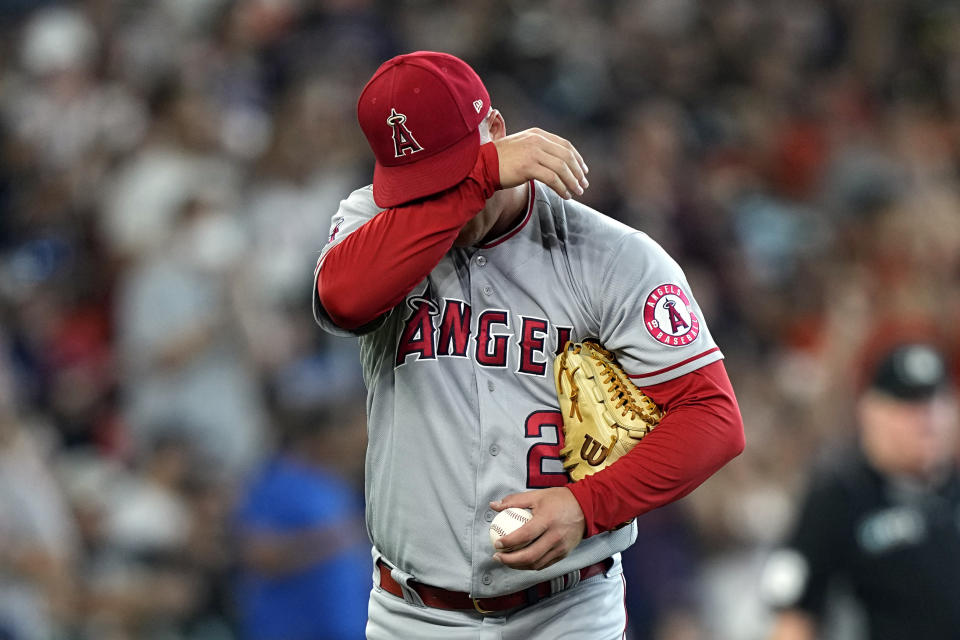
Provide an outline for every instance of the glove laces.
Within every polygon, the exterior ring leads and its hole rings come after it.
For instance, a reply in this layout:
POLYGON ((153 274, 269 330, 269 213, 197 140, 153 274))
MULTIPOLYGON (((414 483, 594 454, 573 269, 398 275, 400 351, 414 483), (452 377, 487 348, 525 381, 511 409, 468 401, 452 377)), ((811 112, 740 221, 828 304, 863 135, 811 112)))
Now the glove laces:
POLYGON ((596 360, 602 369, 602 381, 608 385, 607 390, 614 403, 615 408, 621 409, 621 416, 625 417, 629 414, 632 419, 636 419, 643 415, 643 410, 637 405, 629 391, 620 379, 616 372, 611 364, 597 358, 596 360))
MULTIPOLYGON (((569 418, 576 417, 581 423, 583 419, 580 411, 578 399, 579 395, 579 388, 573 376, 580 367, 579 366, 571 370, 567 367, 567 357, 568 351, 564 350, 561 359, 562 372, 567 378, 570 388, 569 397, 571 404, 569 418)), ((574 353, 579 353, 581 347, 577 346, 574 353)))
MULTIPOLYGON (((629 417, 633 420, 646 418, 643 422, 647 422, 651 419, 655 421, 659 419, 659 408, 649 399, 645 397, 641 398, 643 406, 639 405, 636 397, 624 382, 626 374, 619 366, 613 353, 607 350, 596 343, 590 342, 591 347, 596 353, 590 354, 593 359, 601 368, 602 382, 608 384, 607 390, 614 405, 614 408, 621 409, 621 417, 629 417)), ((647 425, 648 433, 651 427, 647 425)))

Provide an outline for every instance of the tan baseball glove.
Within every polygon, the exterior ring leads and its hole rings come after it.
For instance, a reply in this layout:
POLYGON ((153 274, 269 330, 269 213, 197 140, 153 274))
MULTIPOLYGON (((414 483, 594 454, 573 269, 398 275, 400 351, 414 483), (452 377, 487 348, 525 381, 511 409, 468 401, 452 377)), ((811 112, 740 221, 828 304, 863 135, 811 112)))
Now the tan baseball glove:
POLYGON ((577 481, 612 464, 631 449, 658 424, 663 415, 661 409, 635 386, 617 363, 613 354, 594 342, 586 341, 580 343, 568 342, 555 360, 554 377, 564 424, 564 445, 560 453, 572 480, 577 481))

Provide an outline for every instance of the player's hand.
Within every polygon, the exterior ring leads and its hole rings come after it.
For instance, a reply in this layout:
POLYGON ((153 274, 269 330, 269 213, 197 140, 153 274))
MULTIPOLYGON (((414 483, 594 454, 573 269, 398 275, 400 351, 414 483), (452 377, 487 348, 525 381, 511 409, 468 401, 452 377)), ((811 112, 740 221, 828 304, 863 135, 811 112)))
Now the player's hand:
POLYGON ((581 194, 589 184, 585 176, 589 169, 581 156, 570 142, 556 135, 538 128, 532 128, 499 139, 494 142, 498 153, 500 182, 502 188, 515 187, 533 178, 547 185, 565 199, 581 194))
POLYGON ((512 549, 516 547, 524 547, 513 551, 497 551, 493 558, 514 569, 543 569, 566 557, 584 537, 585 518, 577 500, 567 488, 558 487, 530 491, 510 495, 497 502, 490 502, 491 508, 498 511, 511 507, 529 508, 533 515, 532 519, 520 528, 498 540, 499 549, 512 549))

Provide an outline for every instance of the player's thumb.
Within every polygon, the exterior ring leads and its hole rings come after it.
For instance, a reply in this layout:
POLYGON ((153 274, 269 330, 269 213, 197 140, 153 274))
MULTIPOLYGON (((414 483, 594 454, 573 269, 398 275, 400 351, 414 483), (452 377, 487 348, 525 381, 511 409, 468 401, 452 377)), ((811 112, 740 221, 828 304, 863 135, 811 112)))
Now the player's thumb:
POLYGON ((532 499, 532 492, 523 492, 509 495, 497 501, 493 501, 489 503, 491 508, 496 511, 501 511, 510 507, 530 508, 534 506, 534 502, 532 499))

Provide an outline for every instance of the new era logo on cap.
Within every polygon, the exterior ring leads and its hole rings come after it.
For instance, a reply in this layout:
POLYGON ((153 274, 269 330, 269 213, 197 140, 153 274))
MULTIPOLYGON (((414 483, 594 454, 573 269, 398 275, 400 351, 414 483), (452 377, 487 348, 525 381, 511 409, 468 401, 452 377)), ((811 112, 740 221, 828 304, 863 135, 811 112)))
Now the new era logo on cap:
POLYGON ((475 164, 479 151, 479 125, 486 113, 480 113, 490 101, 486 90, 477 74, 463 61, 449 54, 423 51, 395 57, 381 65, 364 88, 358 102, 358 119, 376 159, 373 183, 373 196, 379 207, 392 207, 446 190, 463 180, 475 164))

